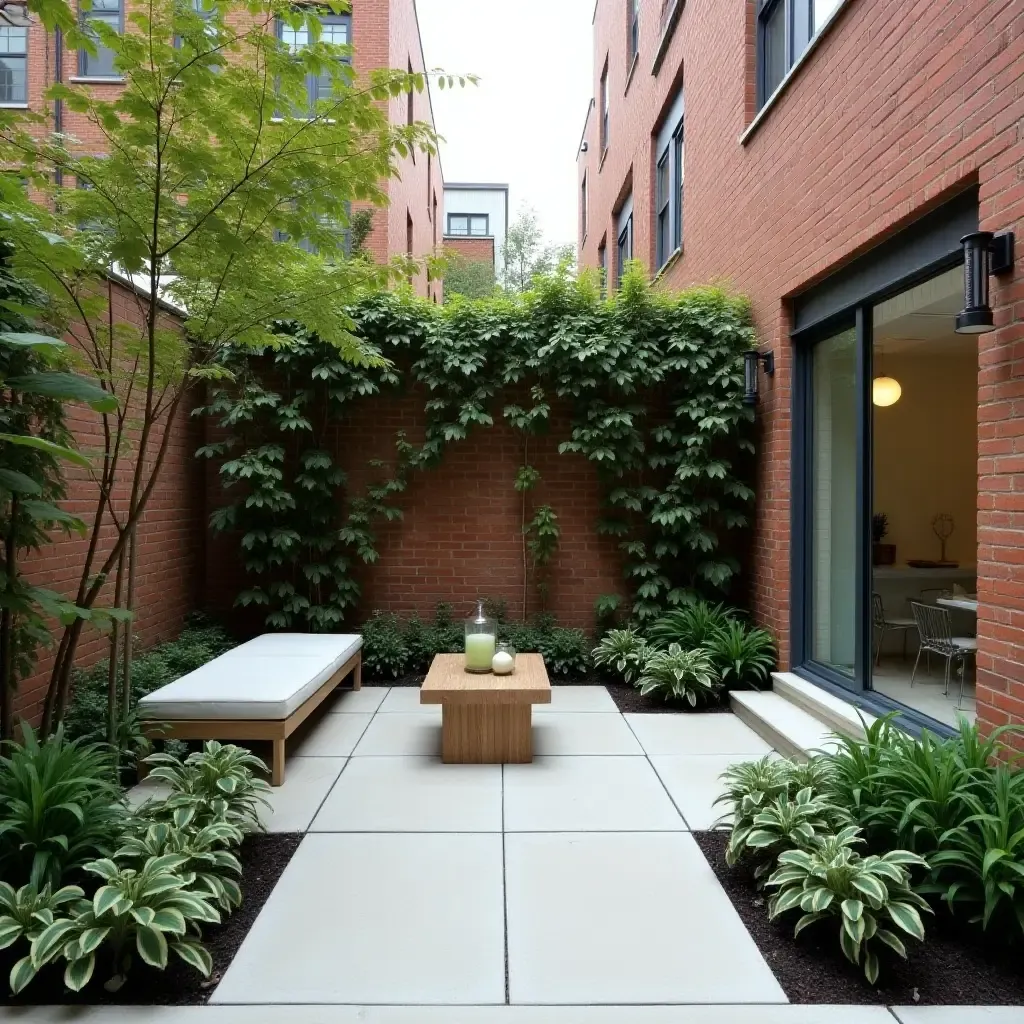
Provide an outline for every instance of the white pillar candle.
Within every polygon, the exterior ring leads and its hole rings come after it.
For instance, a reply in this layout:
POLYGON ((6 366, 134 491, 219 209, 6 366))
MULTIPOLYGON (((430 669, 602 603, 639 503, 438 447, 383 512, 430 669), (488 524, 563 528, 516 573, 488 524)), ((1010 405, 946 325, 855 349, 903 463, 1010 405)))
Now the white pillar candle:
POLYGON ((496 638, 494 634, 486 633, 471 633, 466 636, 465 669, 471 672, 490 672, 495 650, 496 638))
POLYGON ((506 651, 499 651, 493 655, 492 664, 492 671, 497 675, 504 675, 511 674, 514 669, 514 659, 512 655, 506 651))

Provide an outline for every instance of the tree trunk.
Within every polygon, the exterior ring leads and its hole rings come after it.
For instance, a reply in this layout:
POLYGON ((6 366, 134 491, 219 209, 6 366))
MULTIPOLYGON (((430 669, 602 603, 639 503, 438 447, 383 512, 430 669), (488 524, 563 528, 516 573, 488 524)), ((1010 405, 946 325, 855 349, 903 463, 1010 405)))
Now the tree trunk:
MULTIPOLYGON (((118 712, 118 667, 120 644, 120 624, 115 618, 112 622, 109 645, 107 684, 107 742, 116 748, 117 736, 118 712)), ((122 594, 125 571, 125 553, 123 549, 118 560, 115 585, 114 609, 121 607, 122 594)))
POLYGON ((131 712, 132 690, 132 668, 134 629, 135 589, 137 569, 137 527, 132 527, 128 548, 128 569, 127 588, 125 608, 132 613, 133 618, 126 623, 123 650, 122 681, 122 702, 121 707, 122 721, 126 721, 131 712))
MULTIPOLYGON (((0 695, 0 739, 7 740, 13 737, 13 704, 16 682, 14 675, 14 613, 13 608, 5 608, 0 615, 0 684, 2 688, 0 695)), ((10 506, 10 516, 8 533, 5 539, 5 568, 8 592, 13 591, 17 578, 16 553, 16 519, 18 511, 18 500, 16 495, 12 495, 10 506)))

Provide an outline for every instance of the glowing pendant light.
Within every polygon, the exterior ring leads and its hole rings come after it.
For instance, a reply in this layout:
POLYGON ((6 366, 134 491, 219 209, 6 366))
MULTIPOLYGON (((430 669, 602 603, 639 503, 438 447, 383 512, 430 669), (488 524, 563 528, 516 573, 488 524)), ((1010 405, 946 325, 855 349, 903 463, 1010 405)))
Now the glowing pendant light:
POLYGON ((886 376, 875 377, 872 386, 872 400, 874 405, 881 407, 893 406, 900 398, 902 393, 902 387, 896 379, 886 376))

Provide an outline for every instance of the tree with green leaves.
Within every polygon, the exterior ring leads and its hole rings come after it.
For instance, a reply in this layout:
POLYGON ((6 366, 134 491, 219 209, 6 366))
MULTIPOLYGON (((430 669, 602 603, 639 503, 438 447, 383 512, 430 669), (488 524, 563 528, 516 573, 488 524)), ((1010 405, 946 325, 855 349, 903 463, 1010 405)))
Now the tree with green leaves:
POLYGON ((49 641, 48 617, 69 623, 83 614, 96 620, 100 612, 91 615, 53 591, 27 583, 21 570, 23 556, 36 552, 49 542, 51 529, 84 532, 85 524, 58 506, 65 493, 63 464, 89 465, 88 460, 74 448, 65 422, 64 402, 83 400, 98 410, 111 410, 114 399, 95 383, 69 371, 64 342, 36 332, 25 313, 40 305, 44 296, 7 273, 6 252, 0 251, 0 541, 0 739, 11 739, 14 725, 13 704, 19 680, 32 672, 39 647, 49 641))
MULTIPOLYGON (((13 268, 49 294, 53 318, 73 336, 78 356, 117 402, 117 410, 103 415, 103 444, 92 462, 97 491, 75 605, 95 608, 129 547, 161 473, 171 439, 196 383, 225 377, 221 356, 226 345, 260 348, 282 344, 272 325, 286 318, 333 348, 339 359, 361 365, 380 364, 380 353, 354 336, 343 306, 363 289, 387 285, 393 272, 410 270, 344 257, 352 203, 386 204, 384 179, 399 175, 399 161, 416 149, 436 153, 436 137, 429 124, 388 122, 388 100, 427 87, 424 74, 385 70, 356 74, 349 48, 322 39, 320 14, 344 10, 341 0, 299 8, 284 0, 220 0, 204 11, 176 0, 146 0, 129 8, 123 34, 100 21, 81 28, 72 7, 57 0, 34 0, 30 5, 47 27, 62 26, 68 48, 107 46, 125 86, 115 98, 75 83, 53 86, 48 93, 88 119, 103 141, 99 147, 51 133, 45 116, 22 111, 0 110, 0 164, 15 168, 45 199, 33 205, 14 182, 0 182, 4 234, 11 244, 13 268), (122 276, 138 297, 138 323, 115 322, 110 301, 111 276, 122 276), (111 496, 125 487, 128 501, 116 506, 111 496), (54 186, 57 169, 65 182, 87 187, 54 186), (98 538, 113 533, 113 543, 103 548, 98 538)), ((43 730, 51 730, 64 714, 83 619, 64 627, 46 697, 43 730)))
POLYGON ((524 207, 508 229, 503 250, 503 266, 502 285, 508 292, 521 293, 530 289, 536 278, 575 266, 575 247, 571 245, 545 245, 543 232, 536 211, 529 207, 524 207))

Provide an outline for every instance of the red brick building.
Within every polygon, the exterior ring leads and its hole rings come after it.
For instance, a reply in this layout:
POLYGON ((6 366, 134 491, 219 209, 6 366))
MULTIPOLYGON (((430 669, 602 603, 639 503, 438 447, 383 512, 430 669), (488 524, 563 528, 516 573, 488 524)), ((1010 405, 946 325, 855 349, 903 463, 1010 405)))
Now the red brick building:
POLYGON ((579 155, 580 264, 605 267, 612 287, 626 258, 640 259, 666 288, 719 279, 751 297, 761 352, 774 358, 774 375, 757 370, 761 458, 752 586, 755 617, 777 631, 784 665, 824 688, 878 709, 912 707, 911 720, 950 722, 960 696, 959 664, 968 665, 964 709, 971 710, 976 645, 978 718, 987 725, 1024 720, 1024 270, 993 243, 992 272, 973 278, 990 286, 991 327, 987 311, 957 320, 965 305, 964 235, 978 230, 1024 238, 1024 6, 1013 0, 642 0, 596 0, 593 92, 579 155), (910 678, 917 639, 949 628, 953 656, 949 695, 943 693, 944 656, 931 655, 933 674, 910 678))
MULTIPOLYGON (((6 18, 0 18, 0 106, 42 111, 48 108, 43 95, 57 81, 88 85, 101 94, 115 95, 122 86, 109 51, 103 48, 95 55, 65 47, 61 35, 45 31, 35 14, 24 14, 24 8, 5 7, 6 18)), ((419 259, 435 252, 443 229, 436 222, 443 204, 443 177, 439 157, 414 153, 400 163, 400 177, 386 181, 389 207, 375 212, 372 230, 365 248, 381 261, 395 255, 411 254, 419 259)), ((415 0, 360 0, 349 15, 323 15, 334 41, 354 46, 353 64, 359 73, 385 67, 425 72, 415 0)), ((83 115, 70 111, 65 104, 49 103, 50 126, 73 137, 87 150, 91 144, 99 150, 102 137, 83 115)), ((394 124, 415 120, 434 124, 429 88, 423 92, 390 98, 388 115, 394 124)), ((123 30, 131 0, 94 0, 89 16, 123 30)), ((414 283, 419 294, 440 299, 441 282, 429 282, 425 270, 414 283)))

